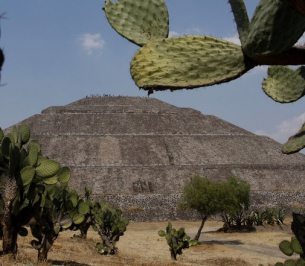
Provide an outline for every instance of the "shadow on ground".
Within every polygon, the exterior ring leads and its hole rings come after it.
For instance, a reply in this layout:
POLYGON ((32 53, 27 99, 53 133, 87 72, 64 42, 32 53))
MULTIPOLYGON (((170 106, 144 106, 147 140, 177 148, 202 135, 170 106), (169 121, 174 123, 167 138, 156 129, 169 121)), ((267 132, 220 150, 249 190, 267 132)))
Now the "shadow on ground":
POLYGON ((53 265, 57 265, 60 266, 58 265, 63 266, 61 265, 68 266, 90 266, 89 264, 79 263, 72 261, 65 261, 53 260, 49 260, 47 261, 53 265))
POLYGON ((215 245, 243 245, 243 242, 242 242, 238 240, 212 240, 208 241, 201 241, 202 244, 215 245))

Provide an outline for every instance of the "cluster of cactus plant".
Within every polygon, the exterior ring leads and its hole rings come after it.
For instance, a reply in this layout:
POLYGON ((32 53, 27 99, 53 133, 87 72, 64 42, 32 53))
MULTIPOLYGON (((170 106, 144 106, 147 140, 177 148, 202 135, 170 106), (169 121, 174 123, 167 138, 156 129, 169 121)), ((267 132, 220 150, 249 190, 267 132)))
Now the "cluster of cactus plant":
POLYGON ((123 236, 129 222, 128 218, 123 218, 122 215, 123 214, 121 210, 103 201, 94 200, 92 204, 93 230, 97 231, 102 241, 96 244, 96 248, 99 253, 105 255, 112 254, 110 255, 116 254, 117 250, 116 244, 119 240, 121 236, 123 236))
POLYGON ((38 219, 45 219, 43 213, 49 208, 53 206, 51 196, 53 192, 52 186, 58 183, 62 184, 66 184, 70 178, 70 170, 66 167, 61 167, 59 163, 55 161, 42 156, 41 149, 39 142, 35 140, 30 141, 30 130, 27 125, 23 125, 19 130, 15 125, 10 133, 6 134, 0 129, 0 187, 1 202, 2 207, 1 218, 1 224, 3 243, 3 253, 17 253, 17 233, 23 236, 27 234, 26 224, 38 222, 38 219))
POLYGON ((35 239, 31 241, 32 246, 38 251, 38 261, 46 261, 49 250, 60 232, 67 230, 80 230, 84 238, 91 224, 101 237, 104 243, 97 245, 99 252, 105 254, 114 254, 116 250, 116 243, 126 230, 129 220, 122 217, 122 211, 103 201, 90 201, 91 188, 84 188, 84 195, 80 195, 77 191, 69 188, 67 184, 71 175, 69 167, 61 167, 58 162, 42 156, 40 144, 35 140, 30 140, 30 128, 24 124, 19 130, 16 126, 6 136, 0 128, 0 216, 1 228, 0 232, 3 240, 3 250, 4 254, 10 253, 17 254, 17 235, 24 236, 28 235, 26 224, 30 226, 32 235, 35 239))
POLYGON ((165 231, 161 230, 157 232, 160 237, 165 237, 166 240, 169 247, 169 252, 170 250, 171 257, 173 260, 177 260, 177 255, 181 255, 183 250, 200 243, 196 240, 191 240, 191 238, 185 233, 185 229, 184 228, 180 228, 179 230, 174 229, 169 221, 165 231))
POLYGON ((47 254, 54 241, 58 236, 60 232, 67 230, 79 230, 81 225, 87 220, 90 208, 89 202, 85 202, 79 194, 74 190, 69 189, 67 185, 59 185, 55 186, 48 186, 47 189, 49 198, 53 203, 42 211, 42 215, 38 219, 30 222, 32 234, 36 239, 31 241, 33 247, 38 250, 38 260, 43 261, 47 259, 47 254), (40 226, 42 222, 46 225, 42 227, 40 226))
MULTIPOLYGON (((169 17, 166 5, 164 0, 149 0, 145 1, 129 0, 119 0, 115 2, 107 0, 104 9, 108 20, 112 27, 122 36, 141 47, 132 59, 130 67, 131 75, 138 87, 147 90, 149 94, 159 90, 168 90, 190 89, 228 82, 241 76, 254 67, 261 65, 271 65, 268 71, 268 76, 263 82, 263 89, 267 95, 276 101, 283 103, 296 101, 305 95, 304 67, 295 70, 285 65, 301 65, 305 63, 304 56, 305 50, 301 47, 293 47, 305 31, 305 7, 298 2, 287 0, 260 0, 251 20, 249 18, 243 0, 229 0, 234 17, 237 25, 241 46, 218 38, 203 36, 168 37, 168 31, 169 17)), ((305 147, 305 141, 302 129, 283 146, 283 153, 294 153, 305 147)))
POLYGON ((277 266, 305 266, 305 261, 303 258, 304 253, 299 241, 298 240, 296 237, 291 237, 291 241, 285 240, 284 240, 279 244, 279 248, 284 254, 288 256, 292 256, 294 254, 300 255, 300 258, 296 259, 286 259, 284 263, 280 262, 278 262, 274 265, 277 266))

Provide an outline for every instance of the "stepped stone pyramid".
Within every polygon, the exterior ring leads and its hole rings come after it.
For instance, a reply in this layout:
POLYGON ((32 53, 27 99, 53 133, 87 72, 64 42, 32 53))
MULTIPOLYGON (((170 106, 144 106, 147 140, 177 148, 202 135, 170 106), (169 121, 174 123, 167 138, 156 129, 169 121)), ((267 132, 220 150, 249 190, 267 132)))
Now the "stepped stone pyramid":
POLYGON ((18 124, 26 123, 31 127, 32 137, 38 139, 42 144, 43 154, 70 167, 73 173, 69 185, 81 192, 85 186, 93 187, 93 197, 103 198, 121 208, 132 220, 145 221, 175 219, 192 219, 196 215, 177 210, 176 205, 179 198, 185 181, 197 175, 205 176, 221 182, 232 175, 250 182, 252 203, 255 206, 287 206, 304 203, 305 173, 305 156, 301 154, 285 155, 281 153, 281 145, 268 137, 258 136, 214 116, 204 115, 198 111, 187 108, 179 108, 153 98, 129 97, 88 97, 64 106, 50 107, 18 124))

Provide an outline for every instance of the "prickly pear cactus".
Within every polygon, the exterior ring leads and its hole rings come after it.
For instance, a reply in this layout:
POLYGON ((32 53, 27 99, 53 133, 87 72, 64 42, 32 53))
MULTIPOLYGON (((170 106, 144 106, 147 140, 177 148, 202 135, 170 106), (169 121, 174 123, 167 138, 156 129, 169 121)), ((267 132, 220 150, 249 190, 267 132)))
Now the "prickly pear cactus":
POLYGON ((284 240, 280 243, 279 247, 280 249, 285 255, 290 256, 294 253, 294 251, 292 247, 291 248, 291 244, 288 240, 284 240))
MULTIPOLYGON (((279 244, 280 251, 281 250, 285 255, 290 256, 291 256, 295 253, 301 255, 303 254, 303 251, 301 246, 299 242, 296 237, 292 237, 291 240, 292 241, 284 240, 279 244)), ((305 266, 305 260, 301 258, 297 258, 299 259, 286 259, 284 263, 278 262, 274 265, 277 266, 282 266, 280 265, 289 266, 305 266)))
POLYGON ((172 226, 171 222, 168 222, 168 226, 166 227, 166 231, 161 230, 157 232, 160 237, 165 237, 166 241, 170 248, 171 257, 173 260, 177 260, 177 255, 181 255, 183 249, 186 249, 192 246, 199 244, 200 243, 196 240, 190 240, 190 238, 185 232, 184 228, 180 228, 178 231, 172 227, 172 226))
POLYGON ((110 24, 118 33, 132 42, 140 46, 144 45, 149 41, 161 38, 167 38, 169 31, 169 18, 166 3, 162 0, 137 1, 131 0, 121 0, 114 2, 109 0, 105 2, 105 9, 106 16, 110 24))
POLYGON ((290 154, 295 153, 299 151, 305 147, 305 123, 304 123, 301 128, 295 135, 291 136, 288 140, 282 147, 282 152, 286 154, 290 154))
POLYGON ((249 30, 249 25, 250 23, 246 8, 246 7, 243 0, 229 0, 230 6, 231 4, 232 13, 233 13, 239 35, 240 40, 242 45, 245 44, 246 40, 249 30))
POLYGON ((263 82, 263 89, 265 93, 275 101, 283 103, 290 103, 296 101, 305 95, 305 67, 301 67, 295 70, 287 66, 271 66, 268 70, 268 78, 265 78, 263 82))
POLYGON ((155 40, 150 42, 139 50, 131 61, 131 74, 138 87, 148 90, 152 88, 157 90, 200 87, 228 81, 241 75, 252 68, 251 63, 245 58, 241 49, 238 45, 217 38, 202 36, 186 36, 155 40))
POLYGON ((243 49, 248 56, 252 57, 275 54, 279 54, 291 48, 299 39, 303 35, 305 28, 305 17, 298 12, 289 5, 280 0, 261 0, 258 5, 251 20, 249 27, 249 31, 245 42, 244 41, 243 49))
POLYGON ((129 220, 123 217, 122 211, 109 204, 104 201, 94 201, 92 204, 92 217, 94 221, 93 229, 101 236, 102 242, 98 242, 96 245, 96 248, 99 253, 105 255, 111 254, 112 255, 116 253, 117 249, 116 244, 127 229, 127 225, 129 224, 129 220))

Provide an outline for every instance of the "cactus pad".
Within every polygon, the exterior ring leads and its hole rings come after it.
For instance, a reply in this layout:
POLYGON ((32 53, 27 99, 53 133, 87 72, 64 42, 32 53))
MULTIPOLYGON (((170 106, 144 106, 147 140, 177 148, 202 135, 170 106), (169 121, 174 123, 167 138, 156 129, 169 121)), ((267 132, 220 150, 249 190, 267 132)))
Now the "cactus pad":
POLYGON ((28 147, 28 151, 30 149, 32 145, 36 146, 39 153, 41 151, 41 147, 38 141, 36 140, 31 140, 28 144, 27 149, 28 147))
POLYGON ((22 144, 24 144, 28 142, 30 138, 30 130, 28 125, 24 124, 23 126, 22 124, 21 131, 21 138, 22 144))
POLYGON ((15 174, 15 172, 19 166, 20 152, 19 148, 16 146, 10 148, 10 153, 9 170, 9 174, 10 176, 14 176, 15 174))
POLYGON ((288 240, 284 240, 280 243, 279 247, 280 249, 285 255, 290 256, 294 253, 294 251, 291 246, 291 244, 288 240))
POLYGON ((26 228, 22 226, 19 230, 18 233, 20 236, 25 237, 28 235, 28 231, 27 228, 26 228))
POLYGON ((60 164, 57 162, 56 161, 47 159, 47 160, 42 161, 40 165, 36 168, 36 174, 41 177, 44 178, 51 177, 57 174, 57 173, 60 169, 60 164))
POLYGON ((166 233, 162 230, 160 230, 159 232, 158 230, 158 235, 161 237, 165 237, 166 233))
POLYGON ((290 137, 288 141, 282 146, 282 152, 286 154, 290 154, 295 153, 299 151, 305 147, 305 123, 304 123, 299 131, 295 135, 290 137))
POLYGON ((9 159, 10 153, 11 141, 9 137, 4 137, 1 144, 2 154, 4 158, 9 159))
POLYGON ((291 242, 291 246, 295 253, 299 254, 303 254, 303 250, 300 243, 296 237, 292 237, 291 242))
POLYGON ((274 100, 278 102, 285 103, 290 103, 296 101, 304 96, 305 90, 305 67, 301 67, 295 70, 289 67, 285 66, 271 66, 268 70, 268 78, 264 79, 263 84, 263 89, 266 94, 274 100))
POLYGON ((35 166, 37 162, 38 158, 38 153, 39 151, 37 146, 35 145, 31 145, 30 147, 29 145, 28 152, 28 156, 25 161, 25 164, 28 166, 35 166))
POLYGON ((297 259, 296 260, 295 266, 305 266, 305 260, 301 258, 297 259))
POLYGON ((288 4, 280 0, 261 0, 258 5, 251 20, 249 28, 249 32, 247 36, 246 41, 243 45, 243 50, 248 56, 253 57, 263 55, 279 54, 291 48, 299 39, 302 35, 305 29, 305 17, 295 10, 288 4))
POLYGON ((173 90, 187 88, 193 88, 211 85, 218 83, 227 82, 240 76, 253 67, 247 62, 241 49, 238 45, 216 38, 204 36, 185 36, 183 37, 178 37, 163 39, 152 41, 137 51, 131 63, 131 74, 138 87, 148 90, 164 90, 169 89, 173 90))
POLYGON ((79 224, 80 224, 85 220, 85 216, 82 214, 76 214, 73 218, 73 223, 78 225, 79 224))
POLYGON ((28 186, 26 185, 30 184, 34 177, 35 173, 35 169, 33 167, 29 166, 28 166, 24 168, 20 171, 20 173, 23 186, 28 186))
POLYGON ((67 167, 62 167, 59 171, 57 175, 58 177, 58 181, 63 184, 68 182, 71 176, 71 173, 69 168, 67 167))
POLYGON ((56 174, 55 176, 44 178, 43 179, 43 183, 49 185, 53 185, 57 183, 58 181, 58 177, 56 174))
POLYGON ((5 135, 4 134, 3 130, 0 128, 0 143, 1 143, 5 135))
POLYGON ((284 265, 285 266, 296 266, 296 261, 293 259, 287 259, 289 260, 285 260, 284 265))
POLYGON ((243 0, 229 0, 234 17, 236 22, 240 40, 242 44, 245 43, 249 29, 249 24, 250 24, 246 8, 243 0))
POLYGON ((169 17, 167 7, 164 0, 137 1, 129 0, 121 0, 114 2, 108 0, 105 4, 105 9, 106 16, 111 26, 121 35, 130 41, 140 46, 144 45, 151 40, 168 37, 169 29, 169 17))
POLYGON ((78 207, 78 212, 81 214, 85 214, 89 213, 90 209, 90 203, 88 202, 81 202, 78 207))

